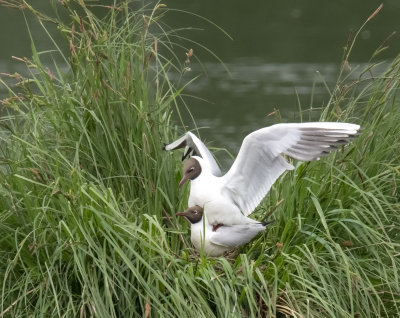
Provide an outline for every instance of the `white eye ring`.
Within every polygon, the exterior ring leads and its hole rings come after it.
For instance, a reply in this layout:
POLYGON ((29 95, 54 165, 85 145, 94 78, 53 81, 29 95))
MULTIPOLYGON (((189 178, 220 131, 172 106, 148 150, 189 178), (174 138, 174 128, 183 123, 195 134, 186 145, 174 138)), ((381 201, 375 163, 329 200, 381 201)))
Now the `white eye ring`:
POLYGON ((192 167, 187 171, 191 172, 194 171, 194 167, 192 167))
POLYGON ((198 211, 196 210, 192 211, 195 213, 193 214, 198 214, 198 211))

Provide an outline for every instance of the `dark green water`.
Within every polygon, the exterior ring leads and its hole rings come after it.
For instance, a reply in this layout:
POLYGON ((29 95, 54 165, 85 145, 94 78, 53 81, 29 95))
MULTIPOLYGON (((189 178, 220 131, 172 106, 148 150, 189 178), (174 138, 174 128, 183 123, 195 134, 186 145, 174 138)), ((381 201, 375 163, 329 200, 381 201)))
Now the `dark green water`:
MULTIPOLYGON (((193 99, 188 99, 188 104, 198 126, 207 128, 200 130, 202 137, 212 142, 215 147, 226 147, 235 154, 244 136, 254 130, 276 122, 276 118, 267 115, 278 109, 284 121, 299 121, 299 109, 317 108, 326 104, 329 94, 324 85, 324 80, 331 88, 335 82, 343 54, 343 49, 350 35, 360 27, 379 5, 381 1, 337 1, 303 0, 275 1, 183 1, 169 1, 181 9, 194 12, 215 22, 232 36, 233 41, 211 24, 203 23, 198 19, 177 13, 168 23, 176 26, 198 24, 203 30, 188 32, 192 40, 205 45, 224 61, 231 73, 231 77, 214 58, 201 49, 195 51, 204 62, 207 75, 203 75, 191 86, 187 89, 187 93, 206 99, 209 103, 193 99)), ((400 26, 400 1, 384 1, 384 5, 379 14, 367 24, 361 32, 354 48, 350 62, 353 68, 368 61, 378 46, 393 32, 398 31, 400 26)), ((394 35, 388 43, 390 47, 378 58, 390 61, 400 50, 399 36, 394 35)), ((192 69, 192 75, 196 76, 201 74, 201 68, 196 65, 192 69)), ((188 128, 194 128, 193 124, 187 119, 188 128)), ((222 160, 227 161, 225 156, 221 155, 222 160)))
MULTIPOLYGON (((191 71, 184 74, 187 79, 199 76, 197 80, 186 89, 185 93, 201 98, 186 98, 187 103, 199 127, 209 127, 200 130, 201 136, 217 147, 226 147, 235 153, 245 135, 253 130, 273 123, 276 119, 267 116, 277 108, 285 121, 298 121, 299 102, 302 109, 322 107, 330 97, 323 83, 332 86, 336 78, 343 51, 350 33, 358 29, 382 1, 360 0, 329 1, 325 0, 249 1, 228 1, 206 0, 200 1, 172 0, 163 2, 170 8, 192 12, 213 21, 230 35, 232 40, 216 27, 194 16, 175 11, 167 14, 163 22, 172 27, 186 27, 199 28, 182 32, 186 37, 207 47, 225 63, 228 73, 217 59, 196 44, 178 43, 194 49, 195 57, 203 61, 201 66, 193 57, 190 65, 191 71)), ((30 43, 22 14, 0 6, 0 72, 20 72, 24 67, 10 56, 30 56, 30 43)), ((352 67, 367 62, 375 50, 391 33, 400 30, 400 0, 383 1, 383 9, 361 32, 350 61, 352 67)), ((380 59, 389 61, 400 51, 399 36, 395 34, 388 43, 390 47, 380 55, 380 59)), ((44 50, 51 46, 45 37, 35 37, 40 50, 44 50)), ((189 117, 184 115, 188 129, 195 128, 189 117)), ((34 23, 32 33, 41 32, 40 24, 34 23)), ((48 9, 47 0, 40 3, 48 9)), ((182 52, 182 62, 186 57, 182 52)))

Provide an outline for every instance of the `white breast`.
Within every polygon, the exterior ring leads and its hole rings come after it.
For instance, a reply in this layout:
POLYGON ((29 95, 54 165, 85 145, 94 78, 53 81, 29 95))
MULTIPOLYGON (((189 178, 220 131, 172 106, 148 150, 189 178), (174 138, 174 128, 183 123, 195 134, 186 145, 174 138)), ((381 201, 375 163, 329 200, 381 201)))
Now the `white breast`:
POLYGON ((202 207, 208 216, 208 220, 211 225, 215 225, 219 223, 223 223, 224 225, 228 225, 248 223, 250 219, 243 215, 237 205, 233 202, 229 196, 223 195, 222 190, 224 186, 220 177, 216 177, 210 174, 202 174, 191 182, 191 188, 188 202, 188 206, 193 206, 197 205, 202 207), (220 221, 224 219, 224 222, 220 221))
POLYGON ((206 255, 211 256, 219 256, 233 247, 227 247, 215 244, 210 241, 210 237, 212 236, 212 226, 208 224, 207 219, 204 225, 202 221, 191 225, 191 241, 195 248, 199 251, 203 250, 206 255))

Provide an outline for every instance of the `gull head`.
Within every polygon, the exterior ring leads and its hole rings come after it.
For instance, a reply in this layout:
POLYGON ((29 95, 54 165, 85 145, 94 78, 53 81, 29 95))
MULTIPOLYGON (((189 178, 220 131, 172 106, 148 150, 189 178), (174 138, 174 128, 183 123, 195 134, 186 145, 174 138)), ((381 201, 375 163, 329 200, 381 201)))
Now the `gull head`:
POLYGON ((189 180, 193 180, 199 176, 202 170, 201 166, 198 160, 192 157, 185 162, 183 166, 183 176, 179 184, 180 188, 185 182, 189 180))
POLYGON ((185 217, 191 224, 194 224, 198 222, 202 219, 203 212, 203 208, 199 207, 201 206, 196 205, 196 206, 189 207, 188 209, 183 212, 177 212, 176 215, 185 217))

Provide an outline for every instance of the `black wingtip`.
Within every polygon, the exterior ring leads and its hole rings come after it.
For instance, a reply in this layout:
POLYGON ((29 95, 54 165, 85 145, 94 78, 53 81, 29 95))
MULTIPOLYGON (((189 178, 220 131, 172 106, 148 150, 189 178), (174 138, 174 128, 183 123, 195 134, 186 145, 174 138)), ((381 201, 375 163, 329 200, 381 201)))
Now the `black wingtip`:
POLYGON ((264 226, 266 226, 276 221, 274 220, 271 220, 267 221, 263 221, 260 223, 264 226))
POLYGON ((162 150, 165 151, 166 151, 166 147, 167 145, 168 144, 164 143, 163 144, 162 150))
POLYGON ((184 152, 181 159, 183 161, 190 156, 193 156, 193 150, 192 148, 188 148, 190 149, 186 149, 188 150, 184 152))

